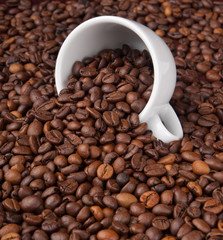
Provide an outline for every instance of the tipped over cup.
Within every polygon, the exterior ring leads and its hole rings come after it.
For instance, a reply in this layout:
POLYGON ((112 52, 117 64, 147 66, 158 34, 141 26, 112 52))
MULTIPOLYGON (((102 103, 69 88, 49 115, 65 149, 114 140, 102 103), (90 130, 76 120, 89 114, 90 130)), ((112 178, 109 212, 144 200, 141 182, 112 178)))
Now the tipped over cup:
POLYGON ((81 61, 87 57, 94 56, 103 49, 114 49, 122 47, 122 45, 126 44, 132 48, 142 51, 145 49, 149 52, 152 60, 154 72, 154 80, 152 92, 146 105, 139 115, 140 122, 146 122, 149 130, 151 130, 154 136, 166 143, 181 139, 183 135, 181 124, 173 108, 169 103, 174 91, 176 82, 176 66, 171 52, 165 42, 155 33, 147 27, 137 22, 123 18, 114 16, 102 16, 93 18, 82 23, 71 32, 62 45, 57 58, 55 72, 55 78, 58 95, 62 89, 66 88, 66 84, 69 76, 71 76, 73 64, 77 61, 81 61))

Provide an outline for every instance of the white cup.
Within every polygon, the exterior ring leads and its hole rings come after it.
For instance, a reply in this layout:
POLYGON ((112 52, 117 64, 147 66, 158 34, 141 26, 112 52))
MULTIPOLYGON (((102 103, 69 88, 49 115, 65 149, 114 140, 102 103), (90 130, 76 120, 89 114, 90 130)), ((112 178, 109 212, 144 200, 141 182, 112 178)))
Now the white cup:
POLYGON ((64 88, 65 88, 68 77, 72 72, 72 67, 75 61, 81 61, 86 57, 94 56, 100 51, 104 49, 110 49, 121 48, 123 44, 127 44, 131 47, 142 51, 145 49, 150 53, 152 59, 154 70, 154 82, 152 92, 148 102, 140 114, 139 113, 140 122, 147 122, 148 129, 152 130, 154 136, 162 141, 167 143, 172 141, 181 139, 183 135, 181 124, 175 112, 169 103, 175 87, 176 81, 176 66, 171 52, 163 40, 147 27, 137 22, 123 18, 114 16, 102 16, 93 18, 82 23, 71 32, 62 45, 57 58, 55 72, 56 86, 58 93, 64 88))

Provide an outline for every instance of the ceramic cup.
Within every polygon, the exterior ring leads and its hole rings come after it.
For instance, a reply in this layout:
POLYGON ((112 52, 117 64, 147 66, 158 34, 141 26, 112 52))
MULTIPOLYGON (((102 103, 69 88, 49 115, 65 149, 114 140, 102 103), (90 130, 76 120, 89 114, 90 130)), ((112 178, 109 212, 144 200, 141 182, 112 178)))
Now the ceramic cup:
POLYGON ((103 49, 110 49, 121 48, 123 44, 127 44, 131 47, 141 51, 145 49, 150 53, 152 59, 154 70, 154 80, 152 92, 149 100, 140 114, 139 113, 140 122, 146 122, 148 126, 148 129, 152 130, 154 136, 162 141, 167 143, 171 141, 182 139, 183 133, 182 128, 179 120, 175 112, 169 103, 175 87, 176 81, 176 66, 172 54, 166 44, 160 37, 147 27, 134 21, 119 17, 113 16, 101 16, 93 18, 82 23, 71 32, 62 45, 57 58, 55 72, 56 86, 58 93, 64 88, 65 88, 68 77, 72 72, 72 67, 75 61, 81 61, 86 57, 93 56, 103 49))

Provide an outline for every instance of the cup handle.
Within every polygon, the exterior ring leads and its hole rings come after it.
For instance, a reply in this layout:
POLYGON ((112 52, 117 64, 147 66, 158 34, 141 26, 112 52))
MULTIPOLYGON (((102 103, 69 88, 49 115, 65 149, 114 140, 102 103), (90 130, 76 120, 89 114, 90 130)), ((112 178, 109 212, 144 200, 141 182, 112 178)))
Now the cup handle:
POLYGON ((166 104, 156 109, 156 110, 154 114, 145 121, 142 120, 144 119, 140 119, 142 123, 143 122, 147 122, 148 129, 152 130, 153 134, 156 138, 161 140, 166 143, 168 143, 172 141, 179 140, 183 137, 183 132, 180 121, 179 120, 174 110, 170 104, 166 104))

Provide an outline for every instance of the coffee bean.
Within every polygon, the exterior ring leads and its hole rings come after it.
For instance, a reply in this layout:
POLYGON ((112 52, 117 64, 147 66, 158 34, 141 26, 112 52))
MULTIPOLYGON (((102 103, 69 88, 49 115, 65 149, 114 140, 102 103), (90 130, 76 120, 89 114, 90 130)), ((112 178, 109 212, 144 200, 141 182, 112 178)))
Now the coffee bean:
POLYGON ((92 77, 97 75, 98 73, 96 69, 92 67, 82 67, 81 69, 80 67, 79 73, 81 76, 86 77, 92 77))
POLYGON ((136 202, 138 201, 136 197, 133 195, 129 193, 126 193, 122 192, 124 193, 119 193, 116 197, 117 200, 119 205, 123 207, 124 207, 128 208, 131 204, 136 202))
POLYGON ((153 208, 157 203, 158 205, 159 199, 159 195, 154 191, 146 191, 148 192, 144 192, 140 197, 140 200, 143 204, 144 202, 145 207, 148 208, 153 208))
POLYGON ((17 240, 21 239, 19 234, 17 233, 10 233, 3 235, 1 239, 5 240, 14 239, 12 240, 17 240))
POLYGON ((184 235, 182 239, 184 240, 188 240, 192 238, 195 239, 200 239, 198 240, 202 239, 202 235, 201 232, 194 230, 195 231, 191 231, 191 232, 184 235))
POLYGON ((103 164, 99 166, 97 170, 97 175, 99 179, 103 180, 107 180, 112 177, 113 173, 113 169, 112 166, 111 166, 108 164, 103 164))
POLYGON ((205 233, 206 233, 210 232, 210 228, 208 224, 203 220, 199 218, 196 218, 195 220, 194 218, 192 222, 195 227, 199 230, 205 233))
POLYGON ((181 154, 181 155, 183 159, 187 161, 192 162, 196 160, 200 160, 200 155, 195 152, 186 151, 181 154))
POLYGON ((53 130, 46 132, 46 137, 50 143, 54 144, 58 144, 62 143, 63 139, 63 135, 57 130, 53 130))
POLYGON ((199 184, 198 184, 195 182, 190 181, 190 182, 187 183, 187 185, 188 189, 192 191, 196 196, 202 196, 202 189, 199 184))
POLYGON ((170 216, 172 214, 173 210, 174 209, 170 206, 163 204, 157 204, 157 205, 153 207, 152 212, 157 215, 160 216, 160 215, 163 216, 170 216))
POLYGON ((145 171, 146 176, 151 177, 156 177, 163 176, 166 172, 166 171, 165 167, 161 164, 149 164, 151 165, 147 165, 144 169, 144 173, 145 171))
POLYGON ((157 216, 159 217, 155 217, 152 221, 152 226, 158 228, 160 230, 167 230, 169 228, 170 224, 168 218, 164 216, 157 216))
POLYGON ((41 224, 42 220, 42 218, 38 216, 31 213, 25 213, 24 215, 23 213, 23 218, 25 222, 31 225, 37 226, 41 224))
POLYGON ((74 179, 70 178, 68 179, 64 180, 66 181, 61 182, 59 188, 61 193, 66 195, 73 194, 77 188, 78 186, 77 180, 76 182, 74 179))
POLYGON ((59 232, 55 232, 51 234, 51 239, 54 240, 58 240, 59 239, 64 240, 68 240, 69 239, 69 235, 67 233, 59 232))
POLYGON ((21 209, 27 212, 36 212, 38 213, 43 210, 43 203, 42 199, 34 195, 29 195, 31 196, 28 196, 22 199, 21 204, 20 202, 21 209))
POLYGON ((147 229, 145 233, 146 233, 146 234, 149 238, 150 239, 158 240, 161 239, 163 234, 162 233, 159 229, 154 227, 151 227, 147 229))
POLYGON ((217 71, 212 69, 210 70, 207 72, 206 71, 206 76, 207 80, 212 82, 215 81, 219 81, 221 79, 217 71))
POLYGON ((119 123, 119 118, 117 114, 118 113, 116 113, 112 111, 105 111, 103 114, 103 119, 107 125, 113 127, 113 126, 117 126, 119 123))
POLYGON ((190 224, 184 223, 180 228, 177 234, 177 237, 180 238, 181 238, 185 235, 191 232, 192 228, 192 226, 188 225, 190 224))
POLYGON ((16 170, 12 170, 10 169, 6 171, 5 175, 5 179, 11 183, 14 184, 19 184, 21 181, 21 174, 16 170))
POLYGON ((219 199, 213 199, 215 198, 211 199, 210 199, 205 202, 203 208, 204 210, 209 212, 217 214, 221 212, 223 208, 223 203, 222 205, 219 199))
POLYGON ((110 229, 106 229, 99 231, 97 234, 97 238, 98 240, 107 239, 114 240, 118 240, 119 238, 118 234, 114 231, 110 229))
POLYGON ((109 102, 110 103, 116 103, 124 100, 126 95, 124 92, 116 91, 112 91, 114 92, 109 93, 105 96, 105 100, 109 102))
POLYGON ((19 212, 20 210, 20 206, 17 200, 12 198, 13 199, 8 198, 6 199, 2 202, 2 203, 5 209, 6 208, 8 211, 13 212, 19 212))
POLYGON ((0 237, 2 238, 6 235, 12 233, 20 233, 21 229, 22 230, 21 226, 20 226, 16 224, 7 224, 1 228, 0 231, 0 237))
POLYGON ((193 162, 192 167, 194 173, 200 175, 202 175, 209 174, 210 170, 209 166, 203 161, 199 160, 197 160, 193 162))
POLYGON ((199 218, 201 214, 201 212, 200 208, 196 207, 191 207, 193 206, 187 208, 187 214, 192 218, 199 218))
POLYGON ((146 158, 143 157, 140 153, 136 153, 136 155, 135 153, 131 159, 131 164, 133 169, 137 171, 142 171, 146 165, 146 158))

